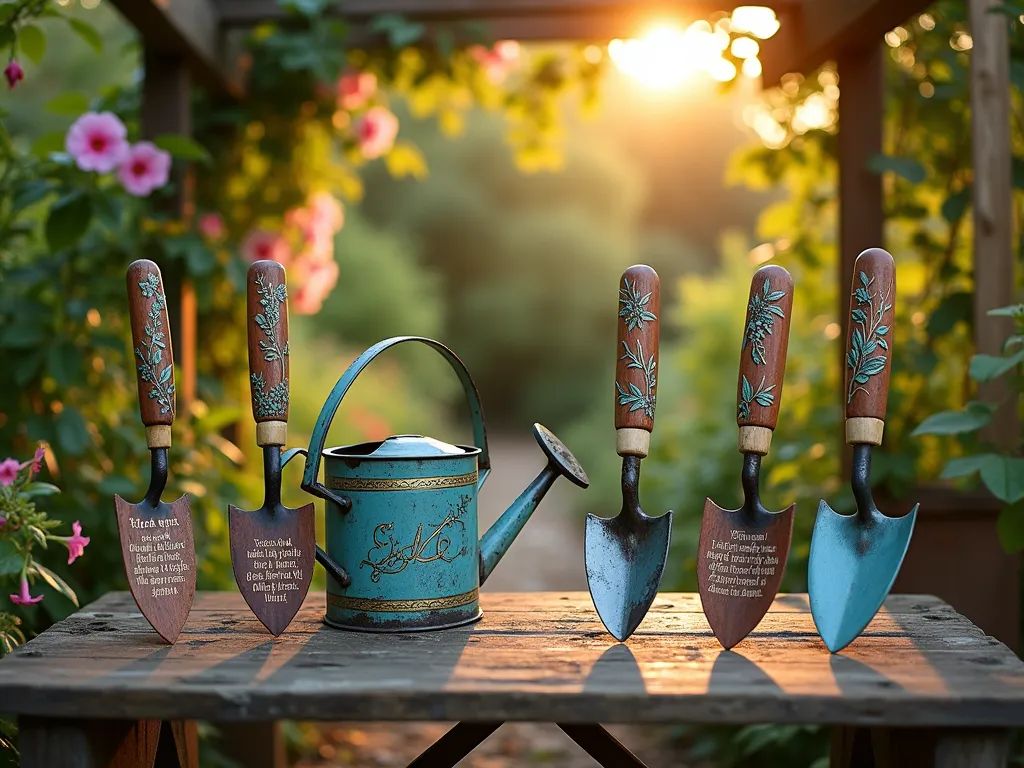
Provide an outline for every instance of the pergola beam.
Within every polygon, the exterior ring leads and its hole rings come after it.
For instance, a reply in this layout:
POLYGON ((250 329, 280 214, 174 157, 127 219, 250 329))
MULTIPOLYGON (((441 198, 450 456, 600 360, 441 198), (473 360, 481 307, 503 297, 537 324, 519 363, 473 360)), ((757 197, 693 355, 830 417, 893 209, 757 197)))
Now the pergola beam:
MULTIPOLYGON (((336 14, 356 24, 364 23, 381 14, 399 14, 411 20, 437 24, 449 22, 483 22, 494 37, 524 40, 585 40, 604 41, 638 34, 653 21, 670 19, 689 22, 751 2, 742 0, 535 0, 347 0, 337 6, 336 14)), ((245 26, 282 18, 284 14, 276 0, 215 0, 224 27, 245 26)), ((802 6, 802 0, 766 0, 757 3, 771 7, 781 16, 795 14, 802 6)))
POLYGON ((884 34, 917 13, 922 12, 931 4, 931 0, 803 0, 798 9, 787 8, 788 18, 779 12, 782 24, 779 35, 763 43, 761 55, 764 87, 770 87, 778 83, 782 76, 790 72, 807 73, 812 72, 827 61, 834 60, 846 51, 863 48, 868 42, 881 40, 884 34))
POLYGON ((225 60, 223 52, 220 15, 213 0, 112 0, 113 5, 138 31, 147 50, 152 53, 183 57, 195 81, 214 91, 236 96, 241 92, 240 84, 225 60))

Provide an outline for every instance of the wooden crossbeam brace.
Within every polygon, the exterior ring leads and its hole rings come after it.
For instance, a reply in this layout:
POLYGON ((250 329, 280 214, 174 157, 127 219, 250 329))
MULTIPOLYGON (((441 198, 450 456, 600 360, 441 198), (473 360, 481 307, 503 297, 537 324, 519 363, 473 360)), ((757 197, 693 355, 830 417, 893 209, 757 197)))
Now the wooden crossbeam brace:
MULTIPOLYGON (((742 5, 751 4, 751 0, 593 0, 348 0, 337 7, 337 14, 359 26, 382 14, 399 14, 409 19, 434 24, 474 21, 486 23, 489 33, 497 39, 537 40, 588 40, 601 41, 638 35, 653 22, 664 20, 689 22, 742 5)), ((253 25, 266 20, 280 19, 284 13, 275 0, 217 0, 217 7, 224 28, 253 25)), ((799 12, 803 0, 765 0, 756 4, 772 7, 779 14, 792 16, 799 12)))
POLYGON ((777 84, 783 75, 792 72, 807 74, 828 61, 834 60, 846 51, 863 48, 870 43, 881 42, 884 34, 917 13, 922 12, 931 4, 931 0, 803 0, 798 9, 790 5, 779 10, 782 25, 777 35, 763 43, 760 58, 762 62, 764 87, 771 87, 777 84))
POLYGON ((239 96, 242 90, 239 77, 226 60, 221 31, 221 16, 212 0, 112 0, 113 5, 138 30, 147 51, 173 56, 183 56, 195 81, 217 93, 239 96))

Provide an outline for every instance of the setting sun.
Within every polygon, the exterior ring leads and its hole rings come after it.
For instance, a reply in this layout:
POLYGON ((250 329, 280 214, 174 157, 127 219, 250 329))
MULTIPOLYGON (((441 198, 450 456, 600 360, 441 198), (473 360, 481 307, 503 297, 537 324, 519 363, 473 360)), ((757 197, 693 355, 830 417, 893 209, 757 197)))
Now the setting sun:
POLYGON ((714 24, 701 20, 684 27, 664 22, 653 25, 648 32, 637 39, 612 40, 607 51, 619 70, 652 89, 666 90, 680 87, 685 81, 702 72, 713 80, 724 82, 734 79, 738 73, 736 59, 742 60, 742 74, 753 79, 761 74, 758 39, 765 39, 775 35, 780 25, 772 9, 756 6, 742 6, 735 9, 731 17, 723 17, 714 24))

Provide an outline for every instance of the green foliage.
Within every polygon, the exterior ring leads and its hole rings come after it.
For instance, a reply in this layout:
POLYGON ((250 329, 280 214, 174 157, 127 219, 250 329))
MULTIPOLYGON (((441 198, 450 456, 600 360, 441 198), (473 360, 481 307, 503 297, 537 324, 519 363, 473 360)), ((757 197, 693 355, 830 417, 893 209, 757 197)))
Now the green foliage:
MULTIPOLYGON (((1024 459, 1018 456, 1022 443, 1000 452, 985 450, 950 459, 940 477, 947 479, 980 476, 982 484, 998 499, 1006 505, 1000 516, 998 528, 1001 542, 1008 552, 1024 550, 1024 507, 1018 503, 1024 500, 1024 459)), ((1013 406, 1019 406, 1024 400, 1024 350, 1012 351, 1024 336, 1024 303, 994 310, 988 314, 1015 318, 1016 326, 1006 340, 1003 355, 974 354, 969 367, 970 378, 982 384, 1006 377, 1013 406)), ((928 417, 916 428, 914 435, 973 435, 991 423, 998 405, 982 402, 969 402, 964 410, 941 412, 928 417)))

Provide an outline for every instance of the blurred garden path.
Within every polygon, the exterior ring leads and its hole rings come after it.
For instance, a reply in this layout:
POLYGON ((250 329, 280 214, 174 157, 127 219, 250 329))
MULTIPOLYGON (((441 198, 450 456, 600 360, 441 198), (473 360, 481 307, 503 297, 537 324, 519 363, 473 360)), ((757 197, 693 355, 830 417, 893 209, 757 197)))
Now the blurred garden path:
MULTIPOLYGON (((577 511, 582 491, 562 478, 555 484, 484 586, 484 591, 570 591, 587 589, 584 561, 584 517, 577 511)), ((339 723, 304 726, 305 741, 309 744, 308 754, 294 764, 296 768, 343 766, 354 768, 381 768, 406 765, 452 726, 438 723, 339 723)), ((462 768, 530 768, 534 766, 557 766, 561 768, 592 768, 596 763, 553 724, 531 723, 506 723, 458 765, 462 768)), ((530 433, 516 434, 494 433, 489 438, 493 470, 482 491, 479 506, 480 532, 485 531, 545 466, 544 456, 530 433)), ((665 729, 612 726, 608 729, 648 764, 684 766, 663 740, 665 729)))
MULTIPOLYGON (((584 562, 583 517, 576 511, 583 491, 564 479, 559 479, 554 485, 484 586, 483 590, 494 592, 587 590, 584 562)), ((489 442, 493 470, 482 491, 479 506, 480 532, 485 531, 529 484, 545 465, 544 455, 530 433, 515 435, 497 433, 491 436, 489 442)))

